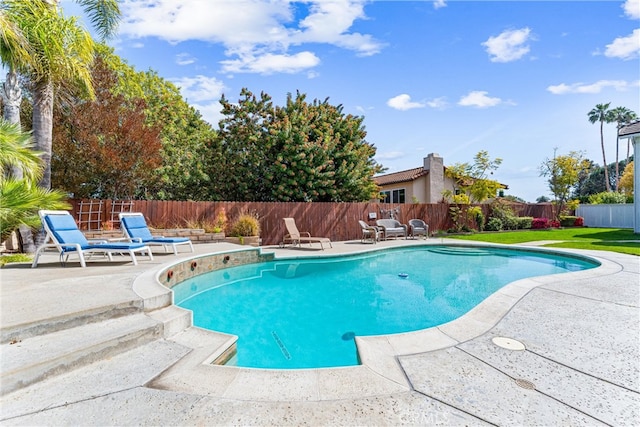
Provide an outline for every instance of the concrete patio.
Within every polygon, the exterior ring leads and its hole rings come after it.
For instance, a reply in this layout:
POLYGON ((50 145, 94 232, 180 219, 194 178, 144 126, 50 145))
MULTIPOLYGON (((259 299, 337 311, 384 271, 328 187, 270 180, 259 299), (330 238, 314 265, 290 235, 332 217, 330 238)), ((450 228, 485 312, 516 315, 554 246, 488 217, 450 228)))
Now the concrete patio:
MULTIPOLYGON (((74 259, 62 269, 55 254, 46 254, 36 270, 20 264, 0 270, 2 344, 0 348, 0 424, 8 425, 496 425, 640 425, 640 257, 599 251, 557 251, 589 255, 603 264, 592 270, 521 280, 504 287, 466 315, 448 324, 415 333, 356 339, 363 364, 355 367, 285 371, 259 370, 206 364, 214 349, 224 344, 225 336, 192 327, 174 329, 166 326, 182 315, 171 306, 152 311, 145 310, 145 296, 138 292, 154 278, 154 272, 180 260, 201 254, 240 249, 233 244, 196 244, 196 254, 184 253, 176 257, 158 252, 153 262, 140 257, 137 267, 123 257, 112 263, 91 260, 83 270, 74 259), (511 350, 495 344, 494 338, 507 338, 506 344, 524 344, 524 350, 511 350)), ((353 242, 335 242, 330 250, 262 248, 281 257, 327 255, 405 245, 447 243, 446 239, 412 240, 400 239, 369 245, 353 242)))

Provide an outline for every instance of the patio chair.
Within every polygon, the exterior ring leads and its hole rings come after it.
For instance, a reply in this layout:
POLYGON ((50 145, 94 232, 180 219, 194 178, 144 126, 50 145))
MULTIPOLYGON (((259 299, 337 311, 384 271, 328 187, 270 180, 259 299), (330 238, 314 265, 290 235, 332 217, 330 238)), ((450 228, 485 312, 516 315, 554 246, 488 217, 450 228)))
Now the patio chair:
POLYGON ((128 253, 131 257, 133 265, 137 265, 136 252, 147 253, 150 259, 153 260, 152 252, 146 244, 137 242, 97 240, 89 241, 79 229, 71 214, 65 211, 40 210, 39 214, 46 234, 44 244, 37 249, 31 268, 37 267, 39 257, 46 248, 56 248, 60 253, 60 262, 64 265, 72 253, 77 253, 82 267, 86 267, 85 255, 99 253, 107 256, 109 260, 113 262, 112 253, 128 253))
POLYGON ((173 250, 174 255, 178 255, 177 245, 189 245, 191 253, 195 251, 193 245, 189 238, 179 237, 175 237, 153 236, 148 227, 145 219, 142 213, 137 213, 121 212, 119 216, 121 227, 125 236, 133 241, 140 242, 150 246, 163 246, 167 253, 170 246, 173 250))
POLYGON ((376 221, 376 225, 380 228, 383 234, 383 239, 386 240, 390 237, 394 237, 401 236, 407 238, 407 225, 403 224, 398 221, 394 219, 380 219, 376 221))
POLYGON ((312 237, 309 232, 300 232, 297 227, 294 218, 283 218, 286 228, 288 232, 279 246, 283 247, 287 244, 292 244, 292 246, 297 246, 301 247, 301 243, 309 243, 310 245, 315 242, 320 243, 321 249, 324 250, 323 244, 328 243, 331 248, 332 244, 329 238, 321 237, 312 237))
POLYGON ((425 239, 428 239, 429 229, 428 225, 423 220, 419 219, 411 219, 409 222, 410 231, 410 235, 412 238, 416 238, 416 236, 425 236, 425 239))
POLYGON ((361 242, 364 243, 370 241, 375 244, 379 239, 381 233, 378 227, 372 226, 368 224, 362 220, 358 221, 362 229, 362 233, 361 242))

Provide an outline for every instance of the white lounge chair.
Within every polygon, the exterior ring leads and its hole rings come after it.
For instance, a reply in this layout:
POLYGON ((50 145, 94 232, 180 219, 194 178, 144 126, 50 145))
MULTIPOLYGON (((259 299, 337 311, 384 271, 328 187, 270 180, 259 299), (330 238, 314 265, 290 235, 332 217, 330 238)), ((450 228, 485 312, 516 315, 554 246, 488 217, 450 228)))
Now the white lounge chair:
POLYGON ((309 232, 300 232, 297 227, 294 218, 283 218, 285 225, 287 229, 288 233, 284 238, 280 246, 283 247, 289 243, 295 246, 301 247, 301 243, 309 243, 310 245, 315 242, 320 243, 321 249, 324 250, 323 244, 328 243, 331 248, 332 244, 329 238, 321 237, 312 237, 309 232))
POLYGON ((174 255, 178 254, 177 245, 189 245, 191 253, 195 251, 190 238, 175 237, 153 236, 148 227, 145 219, 142 213, 120 213, 119 217, 124 235, 129 239, 149 245, 163 246, 167 253, 168 247, 172 247, 174 255))
POLYGON ((86 267, 85 254, 99 253, 107 256, 111 262, 113 253, 127 253, 131 256, 133 265, 137 265, 136 252, 145 253, 153 260, 152 252, 148 246, 142 243, 125 241, 109 241, 105 240, 89 241, 79 229, 71 214, 67 211, 40 210, 39 215, 46 233, 45 241, 37 250, 31 268, 37 267, 39 257, 46 248, 56 248, 60 253, 60 261, 64 264, 70 255, 74 253, 78 255, 82 267, 86 267))

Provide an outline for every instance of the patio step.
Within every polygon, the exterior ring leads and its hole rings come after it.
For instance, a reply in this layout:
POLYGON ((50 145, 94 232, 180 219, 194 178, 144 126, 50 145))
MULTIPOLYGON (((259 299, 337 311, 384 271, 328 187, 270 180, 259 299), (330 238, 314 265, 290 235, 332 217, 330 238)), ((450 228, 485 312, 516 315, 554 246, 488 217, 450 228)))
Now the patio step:
POLYGON ((81 311, 73 311, 57 315, 56 317, 43 319, 38 319, 28 323, 8 324, 4 324, 0 332, 0 343, 5 344, 14 341, 24 340, 30 338, 49 334, 87 324, 100 322, 111 319, 143 312, 143 301, 130 299, 117 302, 111 302, 105 305, 89 307, 81 311))
POLYGON ((192 312, 174 305, 172 305, 147 313, 148 316, 163 324, 163 337, 166 339, 170 338, 179 333, 184 331, 193 325, 192 318, 192 312))
POLYGON ((11 343, 1 344, 0 349, 2 356, 0 363, 0 396, 50 377, 123 352, 158 339, 162 339, 165 322, 168 330, 175 330, 186 321, 173 310, 162 313, 165 309, 160 309, 154 316, 166 319, 159 321, 143 313, 138 313, 90 323, 24 339, 11 343))

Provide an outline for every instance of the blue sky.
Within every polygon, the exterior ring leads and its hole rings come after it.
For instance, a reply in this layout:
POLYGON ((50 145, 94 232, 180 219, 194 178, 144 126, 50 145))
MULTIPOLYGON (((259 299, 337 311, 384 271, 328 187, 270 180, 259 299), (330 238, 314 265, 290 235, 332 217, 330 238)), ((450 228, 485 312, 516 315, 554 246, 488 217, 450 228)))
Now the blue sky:
MULTIPOLYGON (((624 106, 640 114, 640 0, 614 1, 390 1, 338 0, 123 0, 121 6, 124 18, 116 38, 110 42, 118 54, 139 71, 150 69, 179 86, 187 101, 202 112, 203 117, 217 127, 221 93, 234 102, 244 86, 255 93, 266 92, 281 106, 288 93, 305 92, 308 100, 329 98, 329 103, 342 105, 345 113, 363 116, 368 141, 377 147, 376 160, 393 172, 421 166, 424 157, 433 151, 444 157, 445 165, 470 161, 480 149, 504 161, 492 177, 510 186, 508 193, 532 202, 540 195, 550 196, 545 178, 539 176, 538 167, 557 147, 559 155, 581 149, 588 158, 602 165, 599 126, 588 122, 587 114, 596 104, 611 102, 611 107, 624 106)), ((615 160, 615 125, 605 125, 607 163, 615 160)), ((66 14, 78 14, 78 7, 68 0, 62 1, 66 14)), ((626 143, 619 156, 626 156, 626 143)))

